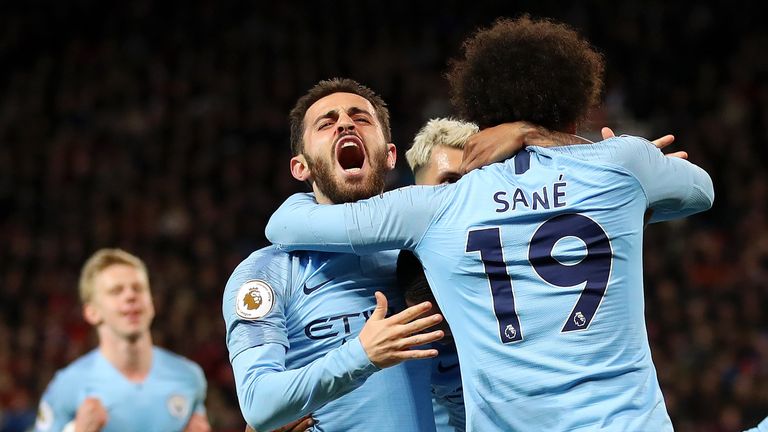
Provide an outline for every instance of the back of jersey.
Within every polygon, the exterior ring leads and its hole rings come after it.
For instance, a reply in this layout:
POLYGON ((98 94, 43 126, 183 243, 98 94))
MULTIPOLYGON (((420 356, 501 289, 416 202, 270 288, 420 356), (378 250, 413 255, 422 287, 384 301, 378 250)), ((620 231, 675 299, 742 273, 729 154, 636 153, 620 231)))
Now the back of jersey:
POLYGON ((643 216, 648 203, 643 186, 629 169, 611 162, 609 142, 593 146, 575 146, 564 149, 532 148, 510 160, 472 172, 456 184, 451 204, 440 211, 414 250, 423 263, 441 309, 452 328, 459 352, 467 413, 467 430, 483 431, 550 430, 610 430, 655 431, 672 430, 651 358, 644 320, 642 269, 643 216))

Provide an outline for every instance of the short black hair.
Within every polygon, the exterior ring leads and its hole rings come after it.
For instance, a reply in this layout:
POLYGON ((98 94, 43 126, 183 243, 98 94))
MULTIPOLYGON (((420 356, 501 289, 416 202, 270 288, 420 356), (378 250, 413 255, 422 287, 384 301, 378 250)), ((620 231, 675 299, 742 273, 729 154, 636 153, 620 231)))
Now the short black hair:
POLYGON ((461 116, 485 128, 508 122, 524 120, 558 132, 583 122, 592 108, 598 104, 603 88, 604 60, 591 44, 568 25, 545 19, 535 20, 526 15, 516 19, 499 19, 491 27, 480 30, 463 43, 464 57, 451 61, 447 76, 451 90, 451 101, 461 116))
POLYGON ((375 110, 378 120, 381 125, 386 142, 391 142, 391 135, 389 114, 386 104, 382 98, 371 89, 349 78, 335 78, 321 81, 311 88, 306 94, 299 98, 289 115, 290 125, 290 137, 291 149, 294 156, 303 153, 304 117, 310 106, 322 98, 335 93, 350 93, 359 95, 369 101, 375 110))

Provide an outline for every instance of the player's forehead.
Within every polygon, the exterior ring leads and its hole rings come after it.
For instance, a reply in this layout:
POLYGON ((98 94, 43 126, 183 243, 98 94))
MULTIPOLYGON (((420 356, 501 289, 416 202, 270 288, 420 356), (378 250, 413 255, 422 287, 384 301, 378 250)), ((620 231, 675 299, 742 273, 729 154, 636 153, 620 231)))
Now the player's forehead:
POLYGON ((424 166, 422 175, 420 177, 420 182, 427 184, 438 184, 446 174, 459 175, 459 168, 463 158, 463 150, 458 148, 450 147, 441 145, 437 145, 432 150, 427 164, 424 166))
POLYGON ((457 171, 461 163, 463 156, 463 149, 441 145, 436 145, 432 150, 429 160, 429 164, 434 165, 439 171, 457 171))
POLYGON ((370 101, 363 97, 354 93, 338 92, 326 96, 318 100, 309 107, 306 112, 304 117, 305 125, 309 124, 331 112, 335 111, 340 112, 348 112, 353 109, 357 110, 361 110, 375 116, 375 110, 370 101))
POLYGON ((147 276, 144 271, 132 265, 120 263, 116 263, 106 267, 97 273, 94 278, 94 283, 96 287, 101 287, 108 288, 112 286, 124 284, 131 284, 138 283, 146 285, 147 283, 147 276))

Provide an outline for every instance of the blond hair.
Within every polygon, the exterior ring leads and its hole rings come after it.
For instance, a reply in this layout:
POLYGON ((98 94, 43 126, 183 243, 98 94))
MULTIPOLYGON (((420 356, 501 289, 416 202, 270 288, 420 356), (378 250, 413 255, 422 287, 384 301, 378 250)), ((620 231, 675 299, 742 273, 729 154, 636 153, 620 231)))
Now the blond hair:
POLYGON ((454 148, 463 149, 465 144, 469 137, 479 131, 478 126, 473 123, 458 120, 450 118, 439 118, 429 120, 420 130, 415 137, 412 146, 405 154, 408 163, 411 169, 414 174, 428 164, 434 147, 439 145, 454 148))
POLYGON ((82 268, 79 283, 79 292, 82 303, 88 303, 92 300, 94 292, 94 280, 97 275, 108 267, 114 265, 119 264, 131 266, 143 272, 146 277, 148 275, 146 267, 144 263, 140 258, 121 249, 115 248, 103 248, 94 253, 86 262, 82 268))

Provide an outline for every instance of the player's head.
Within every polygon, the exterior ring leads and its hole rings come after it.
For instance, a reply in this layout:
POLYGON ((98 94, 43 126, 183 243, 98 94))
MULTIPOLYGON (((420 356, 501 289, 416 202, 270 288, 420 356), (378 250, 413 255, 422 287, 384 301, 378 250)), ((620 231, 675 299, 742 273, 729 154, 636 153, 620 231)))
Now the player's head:
POLYGON ((394 168, 396 159, 395 145, 391 143, 388 111, 383 100, 370 89, 350 79, 337 79, 320 82, 299 99, 290 113, 292 158, 291 163, 291 173, 296 179, 310 182, 319 202, 343 203, 371 197, 384 191, 386 172, 394 168))
POLYGON ((604 62, 602 56, 591 47, 590 43, 567 25, 547 20, 535 20, 525 16, 517 19, 499 19, 491 28, 482 29, 463 43, 464 58, 452 61, 448 75, 453 103, 461 116, 479 125, 481 129, 503 123, 525 120, 552 130, 572 133, 586 118, 591 108, 597 105, 603 88, 604 62))
MULTIPOLYGON (((411 251, 405 250, 401 250, 398 256, 396 273, 397 277, 397 286, 402 292, 407 307, 413 306, 425 301, 430 301, 434 307, 424 315, 435 313, 441 313, 425 275, 423 267, 420 261, 411 251)), ((448 342, 452 339, 450 328, 444 320, 434 328, 444 330, 445 336, 442 342, 448 342)))
POLYGON ((472 123, 447 118, 431 119, 420 130, 414 139, 413 145, 405 154, 408 164, 413 172, 416 184, 425 185, 435 185, 445 183, 452 183, 458 180, 462 175, 459 170, 463 155, 463 149, 469 137, 478 132, 478 126, 472 123))
POLYGON ((92 255, 86 262, 81 271, 79 289, 84 308, 84 316, 87 321, 98 328, 100 336, 109 331, 114 336, 126 339, 134 339, 149 331, 150 324, 155 314, 149 286, 148 275, 145 264, 137 257, 120 249, 101 249, 92 255))

